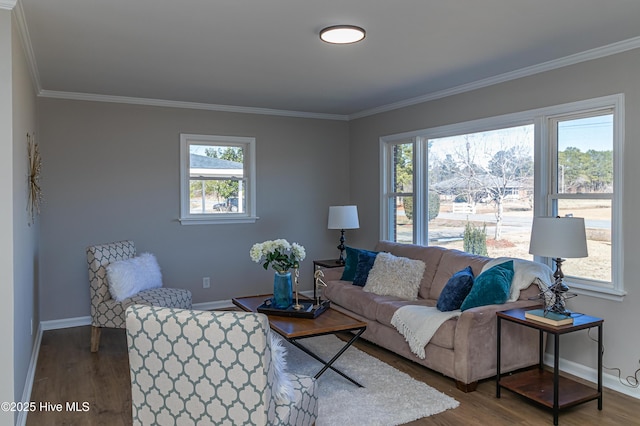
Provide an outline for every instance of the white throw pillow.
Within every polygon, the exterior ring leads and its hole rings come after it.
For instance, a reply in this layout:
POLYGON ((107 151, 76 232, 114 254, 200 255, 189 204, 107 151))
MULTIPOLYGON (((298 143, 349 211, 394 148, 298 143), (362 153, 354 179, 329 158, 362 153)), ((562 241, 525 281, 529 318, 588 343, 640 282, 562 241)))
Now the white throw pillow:
POLYGON ((138 293, 144 290, 162 287, 162 277, 159 265, 154 255, 149 253, 143 253, 136 257, 111 263, 106 267, 108 284, 110 293, 113 299, 117 301, 121 301, 138 293))
POLYGON ((283 343, 281 338, 269 329, 269 335, 271 351, 271 357, 274 373, 274 381, 272 384, 272 393, 277 403, 287 404, 292 401, 295 397, 293 384, 291 382, 286 371, 286 358, 287 350, 283 343))
POLYGON ((382 252, 377 255, 373 266, 369 273, 366 283, 362 290, 380 295, 385 295, 394 296, 409 300, 416 300, 419 288, 425 269, 425 263, 420 260, 415 260, 403 257, 397 257, 389 253, 382 252))

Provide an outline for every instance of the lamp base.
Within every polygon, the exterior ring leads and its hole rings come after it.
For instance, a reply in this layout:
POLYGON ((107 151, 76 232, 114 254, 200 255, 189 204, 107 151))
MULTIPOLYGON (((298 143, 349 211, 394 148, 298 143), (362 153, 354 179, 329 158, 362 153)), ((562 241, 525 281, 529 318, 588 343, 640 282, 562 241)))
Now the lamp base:
POLYGON ((569 288, 563 281, 564 275, 562 271, 561 266, 563 259, 559 258, 555 258, 554 260, 556 264, 556 270, 554 274, 555 282, 546 292, 548 297, 545 297, 546 306, 545 311, 550 312, 569 317, 571 316, 571 312, 566 309, 565 302, 567 298, 574 297, 576 294, 568 294, 569 288))
POLYGON ((345 258, 344 254, 345 248, 346 248, 344 244, 345 240, 345 235, 344 237, 345 230, 341 228, 341 232, 340 243, 337 247, 340 251, 340 255, 338 261, 337 259, 337 264, 342 265, 346 264, 345 263, 345 258))

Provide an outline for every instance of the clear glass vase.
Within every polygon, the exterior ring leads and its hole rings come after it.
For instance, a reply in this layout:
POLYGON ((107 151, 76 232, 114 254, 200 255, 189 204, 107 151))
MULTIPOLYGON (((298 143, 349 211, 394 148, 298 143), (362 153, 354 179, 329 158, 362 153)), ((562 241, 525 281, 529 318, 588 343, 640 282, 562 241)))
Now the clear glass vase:
POLYGON ((275 272, 274 279, 273 302, 273 307, 280 309, 285 309, 292 305, 292 281, 291 272, 288 271, 283 273, 275 272))

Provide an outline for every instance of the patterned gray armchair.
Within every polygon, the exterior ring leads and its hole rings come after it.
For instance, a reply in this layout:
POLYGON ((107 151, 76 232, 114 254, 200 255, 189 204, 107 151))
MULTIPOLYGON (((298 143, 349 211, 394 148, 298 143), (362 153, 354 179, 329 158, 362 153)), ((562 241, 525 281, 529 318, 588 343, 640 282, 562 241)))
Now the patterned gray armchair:
POLYGON ((90 287, 92 328, 91 339, 91 351, 95 353, 99 350, 101 327, 116 328, 125 328, 125 313, 128 306, 135 304, 191 309, 192 305, 192 297, 190 291, 183 289, 167 288, 163 287, 145 290, 131 297, 118 302, 112 298, 108 288, 106 266, 113 262, 135 257, 136 251, 133 241, 121 241, 87 247, 87 256, 90 287))
POLYGON ((277 342, 272 342, 267 318, 263 314, 231 311, 196 311, 133 305, 127 309, 127 335, 132 391, 132 409, 133 425, 302 425, 310 425, 316 422, 318 411, 316 380, 310 377, 286 373, 277 357, 282 354, 277 342), (279 390, 284 375, 289 387, 286 399, 279 390))

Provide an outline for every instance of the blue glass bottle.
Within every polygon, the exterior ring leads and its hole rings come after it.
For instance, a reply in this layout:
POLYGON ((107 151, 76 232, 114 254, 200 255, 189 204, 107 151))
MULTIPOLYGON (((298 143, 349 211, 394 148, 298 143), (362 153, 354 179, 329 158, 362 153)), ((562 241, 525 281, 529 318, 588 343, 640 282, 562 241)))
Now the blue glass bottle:
POLYGON ((292 281, 291 272, 288 271, 283 273, 275 272, 274 279, 273 304, 273 307, 280 309, 285 309, 292 305, 292 281))

